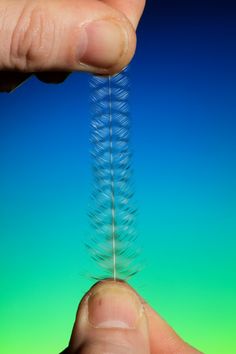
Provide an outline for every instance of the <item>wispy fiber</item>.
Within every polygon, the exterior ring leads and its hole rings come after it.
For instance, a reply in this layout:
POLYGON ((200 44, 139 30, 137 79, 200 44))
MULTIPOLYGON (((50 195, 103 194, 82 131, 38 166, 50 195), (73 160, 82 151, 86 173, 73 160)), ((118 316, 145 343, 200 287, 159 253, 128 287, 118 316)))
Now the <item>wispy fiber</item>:
POLYGON ((99 265, 103 270, 101 275, 94 277, 97 279, 108 277, 115 279, 126 279, 133 275, 137 272, 135 261, 137 253, 134 249, 134 241, 136 237, 135 230, 135 217, 136 211, 132 204, 133 195, 131 179, 132 175, 130 145, 130 120, 128 100, 129 87, 129 83, 127 75, 127 68, 124 71, 112 77, 93 77, 91 80, 93 112, 91 126, 92 160, 93 165, 94 185, 92 196, 92 207, 89 214, 94 232, 91 242, 88 247, 92 257, 99 265))

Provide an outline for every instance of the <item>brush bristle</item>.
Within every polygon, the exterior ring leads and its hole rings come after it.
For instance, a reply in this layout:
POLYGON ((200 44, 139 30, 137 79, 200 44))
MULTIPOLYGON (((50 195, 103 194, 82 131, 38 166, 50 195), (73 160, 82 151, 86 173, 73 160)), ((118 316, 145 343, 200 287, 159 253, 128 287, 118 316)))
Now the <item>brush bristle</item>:
POLYGON ((129 83, 127 73, 127 69, 112 77, 95 77, 91 78, 92 102, 93 109, 91 127, 92 160, 93 166, 94 186, 92 194, 92 209, 89 214, 94 233, 91 241, 88 247, 92 257, 99 265, 102 270, 101 274, 93 277, 99 279, 108 277, 115 279, 126 279, 137 273, 136 260, 137 252, 134 248, 134 243, 136 236, 135 228, 136 210, 133 205, 132 170, 131 165, 130 138, 130 118, 128 101, 129 87, 129 83))

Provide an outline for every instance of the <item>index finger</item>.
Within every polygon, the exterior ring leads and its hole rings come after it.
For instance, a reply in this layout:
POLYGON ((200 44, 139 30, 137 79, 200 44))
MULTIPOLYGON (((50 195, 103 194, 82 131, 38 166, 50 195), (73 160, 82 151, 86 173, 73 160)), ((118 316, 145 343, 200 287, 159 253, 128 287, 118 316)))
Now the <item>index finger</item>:
POLYGON ((177 334, 148 304, 144 303, 145 311, 148 321, 149 326, 150 346, 151 352, 152 354, 163 353, 167 353, 172 354, 170 353, 193 354, 202 354, 201 352, 195 349, 182 340, 177 334))
POLYGON ((103 2, 125 14, 134 27, 136 29, 143 12, 145 6, 146 0, 102 0, 103 2))

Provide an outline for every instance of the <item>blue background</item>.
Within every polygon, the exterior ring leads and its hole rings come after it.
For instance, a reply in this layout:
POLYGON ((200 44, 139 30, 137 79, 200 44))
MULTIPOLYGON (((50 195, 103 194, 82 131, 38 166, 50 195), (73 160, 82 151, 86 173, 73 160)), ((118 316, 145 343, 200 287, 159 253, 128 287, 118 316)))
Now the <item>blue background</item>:
MULTIPOLYGON (((236 35, 235 6, 230 1, 176 0, 154 1, 150 0, 138 30, 138 48, 130 69, 131 84, 132 138, 134 157, 136 196, 139 209, 138 225, 139 241, 142 246, 146 268, 131 282, 137 289, 182 336, 205 353, 214 354, 234 354, 236 350, 235 334, 236 302, 236 216, 236 68, 236 35)), ((63 85, 53 86, 42 84, 34 78, 10 95, 0 94, 0 219, 1 325, 1 352, 5 354, 24 353, 57 353, 67 345, 78 301, 92 283, 86 274, 91 268, 83 243, 90 233, 87 216, 91 180, 89 134, 90 109, 88 80, 90 75, 77 73, 72 75, 63 85)))

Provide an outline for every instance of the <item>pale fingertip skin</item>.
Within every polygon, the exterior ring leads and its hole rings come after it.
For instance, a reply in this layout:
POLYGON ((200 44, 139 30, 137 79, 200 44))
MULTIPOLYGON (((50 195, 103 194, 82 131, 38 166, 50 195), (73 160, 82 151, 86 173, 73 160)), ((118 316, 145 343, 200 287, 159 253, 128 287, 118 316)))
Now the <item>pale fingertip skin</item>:
POLYGON ((69 346, 63 353, 68 354, 102 354, 106 353, 121 354, 204 354, 182 340, 172 328, 125 282, 110 280, 104 280, 94 285, 81 301, 77 314, 69 346))
POLYGON ((144 303, 145 312, 148 320, 149 327, 150 349, 152 354, 158 354, 158 353, 162 354, 166 353, 167 354, 203 354, 203 353, 194 348, 184 341, 163 318, 146 303, 144 303))
POLYGON ((147 321, 142 303, 134 291, 122 283, 111 281, 106 281, 98 284, 92 288, 82 301, 79 308, 69 347, 69 354, 77 353, 102 354, 106 353, 121 354, 127 353, 134 354, 150 354, 148 330, 147 321))
POLYGON ((112 18, 104 20, 92 22, 85 26, 82 30, 85 30, 87 35, 87 45, 86 50, 79 59, 79 71, 87 71, 98 74, 111 75, 121 71, 125 67, 129 64, 134 55, 136 47, 136 35, 130 23, 119 20, 118 22, 112 18))
POLYGON ((101 0, 105 3, 116 9, 126 15, 126 16, 132 24, 135 29, 137 29, 138 24, 143 13, 146 1, 144 0, 101 0))
POLYGON ((0 70, 13 70, 27 72, 54 71, 89 71, 100 74, 112 74, 119 71, 128 64, 134 55, 136 44, 136 35, 133 27, 125 15, 119 11, 97 0, 65 0, 57 1, 39 0, 35 1, 27 0, 1 0, 0 7, 0 41, 1 45, 0 58, 0 70))
POLYGON ((134 55, 136 47, 136 29, 144 8, 145 0, 88 0, 10 0, 0 0, 0 92, 12 92, 21 85, 30 74, 34 74, 42 81, 48 83, 59 83, 64 81, 70 72, 77 71, 84 71, 102 75, 112 75, 119 72, 130 63, 134 55))

